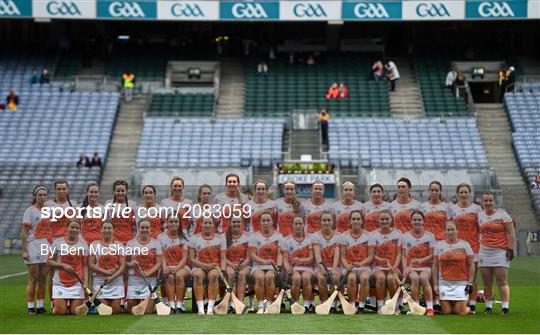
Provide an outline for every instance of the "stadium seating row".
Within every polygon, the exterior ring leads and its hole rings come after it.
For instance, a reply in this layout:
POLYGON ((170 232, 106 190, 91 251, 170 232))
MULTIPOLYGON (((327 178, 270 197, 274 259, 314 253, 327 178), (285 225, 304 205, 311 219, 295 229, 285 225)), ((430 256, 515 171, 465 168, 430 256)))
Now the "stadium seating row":
POLYGON ((282 159, 282 144, 284 121, 280 119, 252 119, 248 118, 236 119, 218 119, 212 122, 208 119, 193 118, 183 119, 179 123, 172 118, 161 118, 145 117, 144 126, 136 162, 136 167, 177 166, 204 167, 221 167, 245 165, 250 164, 268 166, 282 159))
POLYGON ((474 119, 450 119, 443 122, 426 119, 407 121, 392 119, 382 119, 374 120, 357 118, 349 119, 331 119, 329 127, 329 138, 330 142, 329 157, 332 162, 345 166, 412 168, 443 168, 448 167, 471 168, 484 168, 488 166, 486 154, 474 119))
POLYGON ((147 112, 147 116, 186 117, 210 117, 213 115, 214 103, 214 96, 211 94, 154 94, 152 98, 151 104, 147 112))

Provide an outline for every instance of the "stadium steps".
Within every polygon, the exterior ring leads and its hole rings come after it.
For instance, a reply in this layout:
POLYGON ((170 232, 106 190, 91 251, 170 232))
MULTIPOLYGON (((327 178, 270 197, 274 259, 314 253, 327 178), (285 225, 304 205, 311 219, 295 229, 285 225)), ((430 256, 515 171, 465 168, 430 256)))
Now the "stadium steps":
POLYGON ((143 126, 143 116, 147 103, 147 95, 134 95, 133 101, 129 102, 121 101, 120 110, 114 131, 113 130, 111 145, 108 159, 102 179, 101 184, 105 191, 110 189, 115 180, 121 179, 125 180, 129 180, 130 173, 135 164, 137 153, 143 126))
POLYGON ((220 84, 218 102, 216 110, 216 116, 221 117, 240 117, 243 115, 245 104, 246 82, 246 75, 245 66, 242 61, 235 59, 226 59, 221 62, 220 84))
POLYGON ((414 64, 409 58, 397 58, 392 59, 398 67, 400 78, 396 87, 396 91, 389 93, 390 109, 393 117, 408 119, 424 116, 424 109, 420 87, 418 81, 414 64))
POLYGON ((321 141, 320 134, 320 130, 316 129, 295 129, 290 131, 289 139, 292 143, 291 154, 291 159, 300 159, 301 155, 306 155, 308 154, 312 156, 312 159, 320 159, 320 145, 321 141))
POLYGON ((476 104, 476 109, 479 129, 487 154, 489 165, 494 168, 502 191, 504 204, 508 211, 515 221, 519 228, 533 228, 538 226, 531 206, 531 202, 528 195, 527 186, 524 182, 514 155, 512 147, 512 133, 503 104, 476 104))

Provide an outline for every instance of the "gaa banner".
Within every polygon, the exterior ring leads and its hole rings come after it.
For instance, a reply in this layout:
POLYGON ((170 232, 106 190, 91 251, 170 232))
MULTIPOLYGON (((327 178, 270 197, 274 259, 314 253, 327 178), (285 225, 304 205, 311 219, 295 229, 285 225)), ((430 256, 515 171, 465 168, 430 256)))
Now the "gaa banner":
POLYGON ((97 0, 97 17, 104 19, 145 20, 153 20, 157 18, 157 5, 155 0, 97 0))
POLYGON ((527 18, 527 1, 525 0, 490 1, 474 0, 470 0, 466 2, 466 19, 522 19, 527 18))
POLYGON ((342 6, 342 16, 343 20, 398 20, 402 18, 402 3, 399 1, 390 1, 386 2, 380 1, 343 1, 342 6))
POLYGON ((5 18, 32 17, 32 4, 30 0, 0 0, 0 17, 5 18))
POLYGON ((335 1, 280 1, 280 20, 287 21, 318 21, 341 20, 341 7, 339 2, 335 1))
POLYGON ((160 20, 171 20, 200 21, 215 21, 219 20, 219 1, 158 1, 157 6, 157 18, 160 20))
POLYGON ((439 1, 435 0, 431 1, 418 1, 414 0, 412 1, 403 1, 402 11, 404 20, 429 21, 463 20, 465 17, 465 0, 453 0, 439 1))
POLYGON ((96 3, 94 0, 88 1, 64 0, 37 0, 39 1, 33 1, 32 11, 33 9, 33 17, 40 18, 51 18, 74 19, 96 19, 96 3))

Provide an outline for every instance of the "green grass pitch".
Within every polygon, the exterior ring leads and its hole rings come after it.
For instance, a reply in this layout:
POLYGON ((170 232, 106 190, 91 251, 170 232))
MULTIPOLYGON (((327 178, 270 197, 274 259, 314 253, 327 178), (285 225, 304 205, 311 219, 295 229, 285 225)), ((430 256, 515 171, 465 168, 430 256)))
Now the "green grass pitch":
MULTIPOLYGON (((119 315, 108 317, 101 317, 97 315, 79 316, 26 315, 25 291, 26 275, 21 275, 0 279, 0 333, 7 333, 540 333, 540 258, 519 257, 511 263, 510 276, 511 294, 510 315, 500 316, 501 304, 494 304, 494 314, 490 316, 483 316, 484 304, 478 304, 478 314, 464 317, 452 316, 419 317, 403 315, 399 316, 379 316, 372 314, 350 316, 340 315, 319 316, 310 314, 294 316, 288 313, 279 315, 254 315, 199 316, 190 313, 178 315, 164 316, 150 315, 139 317, 131 315, 119 315)), ((25 271, 25 267, 19 255, 0 256, 0 277, 25 271)), ((186 306, 190 309, 190 300, 186 306)))

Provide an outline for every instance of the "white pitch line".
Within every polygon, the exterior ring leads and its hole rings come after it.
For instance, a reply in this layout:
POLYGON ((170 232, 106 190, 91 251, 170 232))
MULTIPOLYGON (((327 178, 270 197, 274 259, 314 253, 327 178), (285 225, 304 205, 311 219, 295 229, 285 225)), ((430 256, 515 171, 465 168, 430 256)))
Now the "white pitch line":
POLYGON ((25 274, 27 274, 27 272, 22 272, 18 273, 12 274, 0 276, 0 280, 2 279, 6 279, 12 277, 19 276, 25 274))

